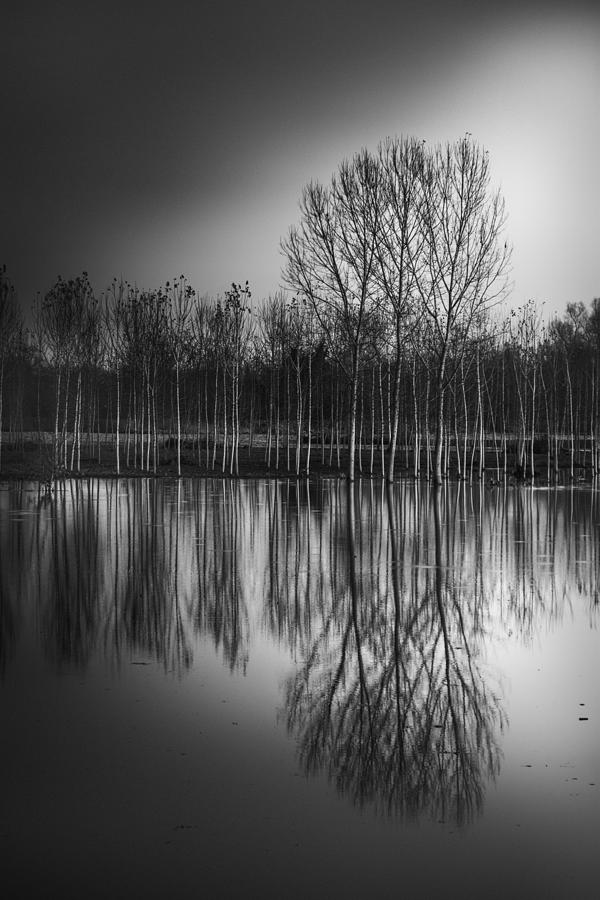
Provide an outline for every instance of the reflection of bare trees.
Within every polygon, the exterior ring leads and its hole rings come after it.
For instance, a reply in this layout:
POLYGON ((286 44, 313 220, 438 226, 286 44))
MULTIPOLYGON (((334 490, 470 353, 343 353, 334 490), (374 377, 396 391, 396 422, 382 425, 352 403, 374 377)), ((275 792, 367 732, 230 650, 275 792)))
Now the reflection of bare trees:
POLYGON ((47 573, 40 568, 40 575, 44 580, 44 589, 40 599, 40 617, 46 652, 58 665, 67 664, 82 666, 88 661, 95 646, 100 622, 98 608, 103 589, 104 574, 99 555, 98 489, 98 483, 65 482, 58 486, 58 495, 53 505, 52 514, 45 522, 51 526, 47 535, 51 564, 47 573))
POLYGON ((117 531, 114 553, 123 555, 120 565, 112 567, 118 575, 112 598, 123 645, 130 651, 149 656, 162 662, 165 667, 177 670, 188 667, 192 662, 191 641, 186 629, 180 587, 179 535, 180 530, 178 494, 171 498, 162 491, 152 490, 149 481, 128 486, 126 493, 115 498, 116 507, 114 513, 117 531), (121 506, 125 506, 125 514, 121 515, 121 506))
POLYGON ((163 486, 156 482, 135 481, 116 484, 109 518, 114 524, 114 542, 110 569, 114 572, 114 585, 111 594, 112 613, 111 622, 115 647, 118 640, 130 652, 145 654, 162 662, 166 668, 180 671, 191 666, 193 659, 192 646, 197 633, 210 635, 232 669, 245 664, 247 658, 248 630, 244 587, 239 572, 239 536, 243 529, 244 513, 236 506, 236 498, 226 482, 175 483, 163 486))
MULTIPOLYGON (((432 495, 434 561, 422 585, 410 578, 408 591, 402 586, 404 561, 398 553, 399 536, 394 501, 390 491, 379 512, 387 517, 391 581, 376 595, 365 593, 361 570, 366 550, 357 534, 354 492, 349 489, 346 502, 348 580, 331 586, 337 595, 335 627, 315 633, 313 643, 297 675, 289 682, 286 700, 289 727, 299 736, 301 759, 307 771, 327 770, 342 791, 350 793, 355 802, 373 801, 388 812, 412 815, 422 812, 464 820, 480 807, 486 779, 498 772, 499 755, 494 732, 504 718, 498 700, 488 689, 477 659, 477 640, 469 610, 465 610, 445 553, 438 496, 432 495)), ((427 558, 419 562, 428 567, 427 558)))
POLYGON ((597 494, 587 491, 490 491, 449 486, 436 494, 418 483, 385 487, 370 481, 348 493, 342 482, 117 480, 60 483, 52 496, 14 484, 0 491, 0 674, 9 665, 18 637, 27 626, 36 631, 49 658, 59 665, 84 666, 98 652, 117 663, 149 658, 178 673, 191 666, 198 638, 209 639, 231 669, 246 670, 253 636, 260 629, 290 651, 299 668, 287 685, 285 712, 307 771, 326 771, 357 803, 374 802, 380 809, 411 816, 421 813, 464 821, 479 810, 487 781, 499 767, 498 737, 505 719, 484 664, 488 639, 529 639, 543 623, 558 621, 578 597, 587 598, 591 616, 596 616, 600 570, 597 494))
POLYGON ((11 491, 0 536, 2 563, 0 582, 0 663, 4 665, 16 640, 17 612, 32 605, 32 621, 39 632, 45 652, 58 665, 85 666, 95 652, 101 651, 116 662, 145 657, 159 661, 167 669, 179 672, 192 665, 195 636, 209 634, 231 668, 245 667, 248 656, 249 626, 246 595, 248 580, 242 570, 252 559, 251 548, 245 546, 248 514, 241 485, 207 481, 183 484, 141 480, 69 482, 58 484, 56 496, 11 491))
POLYGON ((200 482, 195 487, 193 498, 195 508, 203 517, 202 527, 198 529, 198 537, 196 541, 198 588, 198 600, 194 613, 195 628, 202 634, 210 634, 216 647, 222 649, 224 659, 232 670, 238 667, 245 668, 248 658, 249 627, 242 550, 247 522, 246 508, 238 484, 233 481, 200 482))
POLYGON ((589 491, 491 491, 453 487, 436 494, 415 484, 385 490, 369 483, 365 490, 343 497, 336 486, 329 491, 319 532, 312 537, 324 556, 320 569, 328 584, 313 593, 311 641, 305 645, 300 668, 287 685, 286 710, 288 725, 298 739, 302 762, 307 772, 324 771, 358 803, 374 802, 380 809, 402 815, 426 814, 466 821, 481 808, 486 783, 498 773, 500 757, 497 741, 506 719, 485 666, 485 650, 488 639, 528 639, 544 624, 558 622, 579 594, 588 600, 591 617, 597 615, 600 566, 597 496, 589 491))
POLYGON ((9 573, 4 566, 0 566, 0 677, 4 676, 7 666, 13 654, 18 630, 17 611, 17 605, 13 600, 13 590, 9 580, 9 573))

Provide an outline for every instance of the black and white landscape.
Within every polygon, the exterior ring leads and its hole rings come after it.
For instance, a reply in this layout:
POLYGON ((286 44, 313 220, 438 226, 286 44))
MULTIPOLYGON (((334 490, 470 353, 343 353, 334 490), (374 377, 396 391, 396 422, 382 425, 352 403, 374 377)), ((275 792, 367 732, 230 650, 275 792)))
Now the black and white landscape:
POLYGON ((0 723, 0 892, 7 897, 335 897, 586 898, 596 896, 600 793, 600 270, 598 266, 600 15, 594 3, 437 3, 187 3, 16 4, 0 18, 0 723))

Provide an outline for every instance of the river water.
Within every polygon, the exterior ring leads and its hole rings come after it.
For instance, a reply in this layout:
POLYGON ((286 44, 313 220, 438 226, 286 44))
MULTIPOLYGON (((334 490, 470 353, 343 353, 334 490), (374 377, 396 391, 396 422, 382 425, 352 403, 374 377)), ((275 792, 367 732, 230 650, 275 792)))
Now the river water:
POLYGON ((588 488, 546 489, 449 485, 437 491, 423 484, 360 482, 351 490, 343 481, 76 480, 59 484, 51 497, 33 483, 0 483, 0 869, 4 896, 121 897, 432 897, 587 897, 596 895, 600 797, 600 494, 588 488))

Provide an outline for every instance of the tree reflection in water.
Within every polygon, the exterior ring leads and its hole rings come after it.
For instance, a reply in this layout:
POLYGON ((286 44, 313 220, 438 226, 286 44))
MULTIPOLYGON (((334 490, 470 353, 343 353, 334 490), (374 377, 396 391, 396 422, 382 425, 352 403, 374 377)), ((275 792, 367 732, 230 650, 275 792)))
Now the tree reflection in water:
POLYGON ((9 503, 0 533, 0 549, 3 561, 0 594, 3 625, 0 659, 4 665, 17 636, 17 624, 24 610, 30 607, 47 657, 58 666, 84 667, 100 648, 114 665, 137 656, 157 660, 168 670, 180 673, 192 665, 195 636, 210 634, 231 668, 244 667, 248 657, 248 635, 246 601, 239 572, 239 537, 244 529, 237 491, 230 483, 188 483, 186 492, 181 483, 165 485, 149 480, 102 482, 60 482, 52 499, 34 490, 8 492, 9 503))
POLYGON ((143 480, 66 481, 51 499, 32 486, 13 484, 0 489, 0 676, 10 666, 20 634, 30 628, 55 666, 85 667, 95 654, 103 654, 112 665, 147 658, 180 675, 191 666, 200 638, 211 641, 229 669, 244 672, 251 663, 252 641, 258 632, 289 650, 297 670, 286 686, 283 716, 297 741, 306 772, 324 771, 358 803, 372 802, 381 810, 405 816, 425 815, 466 821, 480 809, 487 781, 498 773, 500 758, 498 743, 506 719, 493 680, 484 663, 489 640, 531 640, 541 625, 560 621, 576 596, 588 598, 591 619, 596 619, 600 570, 598 498, 596 491, 504 490, 447 486, 438 492, 412 482, 385 488, 370 481, 351 490, 342 482, 186 480, 166 482, 143 480))
POLYGON ((460 560, 451 557, 442 527, 442 499, 437 491, 429 493, 427 511, 434 524, 432 549, 415 540, 408 573, 398 544, 407 539, 396 523, 397 510, 390 488, 379 510, 388 517, 389 581, 376 590, 364 580, 365 547, 357 530, 354 489, 349 485, 346 497, 347 556, 346 578, 332 579, 333 615, 324 629, 316 633, 302 668, 287 686, 288 727, 299 736, 301 761, 308 773, 325 769, 343 792, 348 792, 359 805, 369 800, 389 812, 414 816, 420 813, 463 821, 480 808, 486 780, 497 773, 500 762, 495 730, 502 728, 504 718, 499 699, 488 687, 477 660, 481 637, 471 603, 483 600, 463 592, 463 580, 471 575, 456 567, 460 560))

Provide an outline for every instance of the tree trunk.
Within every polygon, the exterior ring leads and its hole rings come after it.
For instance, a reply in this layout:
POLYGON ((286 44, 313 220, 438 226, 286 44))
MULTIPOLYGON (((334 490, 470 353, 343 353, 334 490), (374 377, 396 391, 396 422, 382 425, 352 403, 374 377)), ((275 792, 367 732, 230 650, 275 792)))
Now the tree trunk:
POLYGON ((1 473, 2 447, 2 438, 3 416, 3 394, 4 372, 4 355, 3 353, 0 362, 0 471, 1 473))
POLYGON ((434 461, 433 484, 439 487, 442 483, 442 455, 444 431, 444 390, 442 380, 438 378, 437 389, 436 440, 435 438, 434 461))
POLYGON ((181 426, 180 403, 180 377, 179 360, 177 357, 176 362, 176 410, 177 432, 177 469, 178 477, 181 477, 181 426))
POLYGON ((116 469, 117 475, 120 475, 120 408, 121 404, 120 387, 120 368, 117 364, 116 375, 116 420, 115 441, 116 463, 116 469))
POLYGON ((393 399, 394 406, 388 458, 388 464, 387 481, 391 483, 394 479, 394 470, 399 424, 400 406, 401 363, 399 353, 396 362, 395 373, 393 399))
POLYGON ((305 473, 308 477, 310 470, 310 463, 312 440, 312 355, 309 347, 308 358, 308 379, 307 402, 307 424, 308 438, 305 473))
POLYGON ((349 457, 348 472, 348 479, 352 482, 355 477, 355 461, 356 427, 358 396, 358 380, 359 354, 356 350, 353 362, 351 386, 350 415, 349 457))

